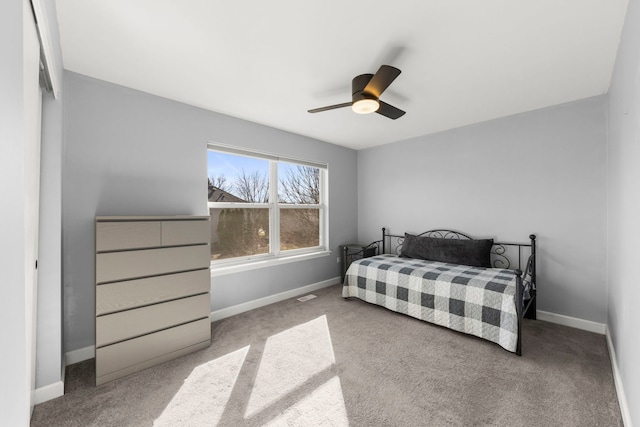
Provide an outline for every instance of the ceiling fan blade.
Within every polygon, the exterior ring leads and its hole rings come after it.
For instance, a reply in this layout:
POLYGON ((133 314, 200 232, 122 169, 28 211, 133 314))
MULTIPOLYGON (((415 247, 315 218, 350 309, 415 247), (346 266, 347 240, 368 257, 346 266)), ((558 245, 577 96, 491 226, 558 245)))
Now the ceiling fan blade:
POLYGON ((371 94, 378 98, 379 98, 384 91, 398 76, 402 71, 392 66, 386 65, 382 65, 366 86, 363 92, 371 94))
POLYGON ((380 106, 378 110, 376 111, 377 113, 394 120, 397 119, 405 114, 405 111, 399 109, 393 106, 382 101, 379 101, 380 106))
POLYGON ((352 102, 348 102, 346 103, 339 104, 313 109, 307 111, 310 113, 314 113, 326 111, 345 107, 353 105, 352 104, 352 102))

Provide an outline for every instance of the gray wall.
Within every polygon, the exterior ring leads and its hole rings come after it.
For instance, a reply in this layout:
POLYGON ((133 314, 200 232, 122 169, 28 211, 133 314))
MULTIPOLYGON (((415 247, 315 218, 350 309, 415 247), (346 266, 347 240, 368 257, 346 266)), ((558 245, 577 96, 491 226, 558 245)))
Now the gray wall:
POLYGON ((581 101, 508 117, 358 152, 358 187, 359 237, 362 242, 379 238, 380 227, 384 226, 394 233, 419 232, 435 228, 447 228, 465 232, 477 237, 494 237, 503 241, 527 242, 529 234, 537 233, 539 253, 538 266, 539 310, 605 323, 606 318, 605 261, 605 226, 606 98, 596 97, 581 101))
POLYGON ((640 3, 632 0, 629 4, 609 95, 608 184, 608 243, 608 327, 614 347, 631 418, 634 425, 640 425, 640 359, 639 320, 636 310, 637 303, 640 299, 640 287, 638 283, 638 242, 640 238, 640 136, 640 3))
MULTIPOLYGON (((207 214, 207 178, 206 142, 216 142, 327 163, 329 167, 329 185, 330 247, 335 250, 339 244, 354 240, 357 234, 356 165, 356 151, 189 106, 65 71, 64 123, 63 224, 64 320, 65 350, 70 351, 94 344, 94 247, 93 219, 95 215, 207 214)), ((331 256, 212 278, 212 311, 339 276, 336 252, 331 256)))
MULTIPOLYGON (((41 176, 39 268, 37 328, 37 355, 36 388, 62 382, 64 365, 62 338, 62 209, 62 129, 63 123, 62 100, 63 93, 60 89, 57 100, 52 93, 43 93, 42 114, 41 164, 41 176)), ((57 20, 54 0, 45 0, 43 4, 47 15, 50 33, 49 37, 55 58, 55 66, 58 77, 63 75, 62 61, 57 20)))

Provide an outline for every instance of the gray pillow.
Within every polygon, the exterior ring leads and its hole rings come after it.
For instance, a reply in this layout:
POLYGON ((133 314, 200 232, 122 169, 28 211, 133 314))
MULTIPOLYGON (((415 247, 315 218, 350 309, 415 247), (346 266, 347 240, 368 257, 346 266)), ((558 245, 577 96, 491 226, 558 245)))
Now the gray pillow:
POLYGON ((493 245, 493 239, 481 239, 475 240, 455 239, 437 238, 421 236, 416 236, 405 233, 405 236, 401 250, 400 256, 404 257, 420 259, 472 266, 481 267, 491 267, 490 256, 490 252, 493 245))

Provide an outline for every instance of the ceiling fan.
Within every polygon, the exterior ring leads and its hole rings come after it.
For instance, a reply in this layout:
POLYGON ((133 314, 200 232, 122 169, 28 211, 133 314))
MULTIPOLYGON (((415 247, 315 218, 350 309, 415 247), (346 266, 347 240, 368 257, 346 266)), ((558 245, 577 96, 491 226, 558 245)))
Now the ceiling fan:
POLYGON ((309 113, 314 113, 351 106, 352 110, 359 114, 377 113, 394 120, 404 115, 405 111, 399 109, 380 100, 380 96, 397 77, 402 72, 398 69, 388 65, 382 65, 375 75, 371 74, 363 74, 355 77, 352 81, 352 102, 343 103, 314 109, 308 110, 309 113))

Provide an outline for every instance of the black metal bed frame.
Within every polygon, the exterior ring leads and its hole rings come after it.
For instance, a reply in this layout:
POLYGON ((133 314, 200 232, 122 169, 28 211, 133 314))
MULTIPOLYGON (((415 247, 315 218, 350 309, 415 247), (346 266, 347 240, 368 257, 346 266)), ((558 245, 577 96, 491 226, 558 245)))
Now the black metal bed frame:
MULTIPOLYGON (((507 252, 507 248, 517 248, 518 253, 517 266, 513 269, 516 276, 516 307, 518 318, 518 337, 516 353, 520 357, 522 353, 521 331, 523 318, 536 319, 536 294, 537 290, 536 283, 536 235, 530 234, 530 243, 494 242, 491 251, 493 268, 511 269, 512 263, 507 252), (529 288, 530 298, 524 301, 524 281, 529 277, 529 288), (522 271, 523 248, 529 248, 529 256, 522 271)), ((364 256, 367 250, 371 254, 371 249, 375 249, 375 254, 395 253, 400 256, 400 250, 405 236, 387 233, 386 228, 382 227, 382 239, 373 242, 363 247, 361 252, 348 254, 346 247, 344 256, 364 256), (391 244, 394 238, 396 243, 391 244)), ((430 237, 450 239, 463 239, 474 240, 473 238, 463 233, 452 230, 442 229, 434 229, 415 235, 430 237)))

